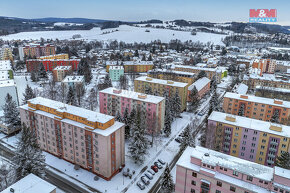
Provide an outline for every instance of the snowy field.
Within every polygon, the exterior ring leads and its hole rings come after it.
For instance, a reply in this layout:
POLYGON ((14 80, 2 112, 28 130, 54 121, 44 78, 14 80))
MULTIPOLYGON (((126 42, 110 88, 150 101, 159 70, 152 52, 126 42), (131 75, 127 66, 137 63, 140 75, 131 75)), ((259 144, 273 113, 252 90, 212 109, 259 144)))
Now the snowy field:
POLYGON ((23 32, 15 34, 11 34, 6 36, 0 36, 3 40, 19 40, 17 39, 26 40, 39 40, 40 38, 49 39, 57 39, 61 40, 68 39, 72 39, 72 36, 76 34, 81 34, 81 39, 90 40, 100 40, 107 41, 114 40, 123 41, 127 43, 131 43, 138 42, 148 43, 155 40, 160 40, 163 42, 168 42, 173 39, 178 39, 182 41, 190 40, 196 42, 198 41, 203 43, 210 42, 217 44, 224 45, 220 40, 226 36, 224 35, 208 33, 198 32, 197 35, 193 35, 189 32, 181 31, 177 31, 166 29, 143 28, 130 26, 126 25, 121 25, 120 27, 116 28, 102 30, 99 28, 94 28, 90 30, 81 30, 59 31, 49 31, 27 32, 23 32), (148 29, 151 32, 144 32, 148 29), (105 32, 109 32, 111 33, 103 34, 105 32), (114 30, 118 29, 118 31, 114 30))

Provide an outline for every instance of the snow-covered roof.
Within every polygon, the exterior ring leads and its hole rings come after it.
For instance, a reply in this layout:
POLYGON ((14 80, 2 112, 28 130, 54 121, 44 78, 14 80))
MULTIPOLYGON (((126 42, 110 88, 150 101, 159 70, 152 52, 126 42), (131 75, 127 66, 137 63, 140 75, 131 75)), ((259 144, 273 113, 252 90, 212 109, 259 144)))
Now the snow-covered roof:
POLYGON ((7 87, 12 86, 16 86, 16 84, 14 80, 0 80, 0 87, 7 87))
POLYGON ((30 174, 28 175, 2 191, 2 193, 12 193, 11 189, 15 190, 14 191, 14 193, 40 193, 38 192, 45 193, 49 193, 53 192, 56 188, 57 187, 44 180, 40 178, 33 174, 30 174))
POLYGON ((286 137, 290 137, 290 126, 282 125, 273 123, 266 121, 259 120, 246 117, 231 115, 225 113, 214 111, 213 111, 209 117, 208 120, 210 120, 231 125, 237 126, 239 127, 251 129, 263 132, 269 133, 280 136, 286 137), (281 128, 281 132, 277 131, 271 129, 271 127, 277 127, 281 128), (229 117, 234 118, 232 122, 229 118, 228 120, 225 118, 229 117))
POLYGON ((188 91, 189 90, 191 91, 195 86, 198 92, 199 91, 205 87, 206 85, 210 83, 210 79, 206 78, 208 77, 204 77, 202 78, 201 78, 196 81, 188 87, 188 91))
POLYGON ((186 75, 194 77, 195 75, 195 73, 187 72, 179 71, 164 69, 153 69, 155 70, 150 70, 146 73, 150 74, 150 73, 154 74, 155 72, 166 73, 172 73, 180 75, 186 75))
POLYGON ((9 78, 9 71, 4 71, 0 70, 0 80, 8 80, 9 78))
POLYGON ((69 70, 73 68, 70 66, 58 66, 53 69, 54 70, 69 70))
POLYGON ((183 65, 174 65, 174 68, 181 68, 192 69, 202 71, 209 71, 216 72, 217 70, 217 68, 206 68, 193 66, 183 65))
POLYGON ((117 62, 120 66, 122 62, 124 66, 125 65, 153 65, 153 61, 146 61, 137 60, 133 61, 108 61, 107 60, 106 65, 117 65, 117 62))
POLYGON ((284 80, 276 78, 275 74, 264 74, 261 76, 259 76, 259 75, 255 73, 253 74, 254 73, 250 74, 250 78, 252 79, 256 79, 270 81, 281 82, 290 83, 290 80, 284 80))
POLYGON ((290 179, 290 170, 289 169, 285 169, 280 167, 275 166, 274 168, 275 172, 275 175, 280 176, 285 178, 290 179))
POLYGON ((157 104, 164 100, 165 98, 163 97, 151 95, 147 95, 145 94, 132 91, 124 90, 119 90, 115 88, 111 87, 98 92, 103 93, 104 93, 121 97, 128 98, 135 100, 142 101, 144 102, 157 104), (139 97, 140 96, 142 97, 139 97))
MULTIPOLYGON (((30 99, 29 102, 33 104, 37 104, 41 105, 55 109, 59 112, 65 112, 81 117, 85 118, 89 121, 96 122, 105 123, 109 121, 115 117, 111 116, 96 112, 82 108, 70 105, 60 102, 56 101, 41 97, 37 97, 33 99, 30 99)), ((27 108, 26 105, 28 104, 22 106, 19 108, 27 108)))
POLYGON ((120 70, 124 69, 124 67, 122 66, 117 65, 119 66, 111 66, 110 65, 109 70, 120 70))
POLYGON ((236 93, 239 94, 246 94, 248 90, 248 86, 242 83, 241 84, 240 83, 236 89, 236 93))
POLYGON ((67 76, 61 81, 64 83, 75 82, 79 83, 80 82, 84 82, 84 76, 67 76))
POLYGON ((46 61, 80 61, 80 59, 30 59, 26 61, 41 61, 39 62, 46 61))
MULTIPOLYGON (((177 165, 187 168, 195 170, 200 171, 202 167, 196 165, 190 162, 190 157, 196 158, 201 160, 201 162, 213 166, 217 166, 226 168, 257 178, 270 182, 273 179, 274 169, 263 165, 252 162, 239 158, 219 152, 209 149, 198 146, 194 148, 190 147, 187 148, 179 160, 178 159, 177 165), (189 161, 185 162, 185 160, 186 159, 189 161)), ((220 175, 219 171, 212 171, 216 175, 220 175)))
POLYGON ((48 57, 52 57, 61 56, 69 55, 67 54, 61 53, 63 54, 57 54, 53 55, 43 56, 37 57, 40 59, 44 59, 48 57))
POLYGON ((288 61, 276 60, 276 63, 277 65, 288 66, 290 67, 290 61, 288 61))
POLYGON ((0 60, 0 69, 1 71, 4 70, 8 70, 6 71, 11 70, 11 64, 10 60, 0 60))
POLYGON ((165 80, 152 78, 150 77, 142 76, 137 78, 134 80, 148 82, 159 84, 170 86, 177 87, 185 87, 189 84, 187 83, 177 82, 169 80, 165 80))
POLYGON ((234 93, 230 92, 228 92, 223 96, 226 98, 231 98, 245 101, 258 103, 271 105, 276 106, 284 107, 286 108, 290 108, 290 102, 288 101, 282 101, 282 104, 279 104, 273 102, 277 99, 272 99, 268 98, 253 96, 255 95, 242 95, 245 96, 249 97, 247 98, 241 98, 241 94, 234 93))

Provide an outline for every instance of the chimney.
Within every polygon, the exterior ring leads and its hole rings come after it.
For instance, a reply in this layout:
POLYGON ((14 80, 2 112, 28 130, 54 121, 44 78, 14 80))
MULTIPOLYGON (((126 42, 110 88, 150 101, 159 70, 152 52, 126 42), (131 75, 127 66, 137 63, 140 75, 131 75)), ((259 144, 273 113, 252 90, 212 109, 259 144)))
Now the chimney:
POLYGON ((228 121, 232 122, 236 122, 236 117, 230 115, 226 115, 226 118, 224 118, 228 121))
POLYGON ((274 104, 278 104, 281 105, 283 104, 283 101, 282 100, 274 99, 274 104))
POLYGON ((246 95, 240 95, 240 98, 247 99, 248 99, 248 96, 246 95))

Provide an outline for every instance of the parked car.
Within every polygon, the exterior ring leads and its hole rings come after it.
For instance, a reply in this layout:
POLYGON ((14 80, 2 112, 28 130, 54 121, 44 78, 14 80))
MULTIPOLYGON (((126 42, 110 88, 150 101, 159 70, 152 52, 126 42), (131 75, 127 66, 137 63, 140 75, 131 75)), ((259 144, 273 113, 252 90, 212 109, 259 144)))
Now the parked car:
POLYGON ((151 168, 156 174, 158 171, 158 170, 157 166, 153 165, 152 164, 151 168))
POLYGON ((182 139, 181 137, 177 137, 176 139, 175 137, 175 141, 179 143, 181 143, 182 139))
POLYGON ((150 182, 144 175, 143 177, 142 175, 141 180, 145 185, 149 185, 150 183, 150 182))
POLYGON ((162 169, 164 167, 158 162, 154 162, 154 165, 157 166, 158 169, 162 169))
POLYGON ((162 159, 158 159, 159 162, 163 165, 165 165, 165 163, 162 159))
POLYGON ((153 178, 153 176, 148 172, 146 172, 145 175, 149 180, 152 180, 153 178))
POLYGON ((152 169, 150 170, 150 169, 146 171, 152 175, 152 176, 156 174, 155 173, 152 169))
POLYGON ((139 182, 138 180, 137 185, 141 190, 144 190, 145 189, 145 185, 140 181, 139 182))

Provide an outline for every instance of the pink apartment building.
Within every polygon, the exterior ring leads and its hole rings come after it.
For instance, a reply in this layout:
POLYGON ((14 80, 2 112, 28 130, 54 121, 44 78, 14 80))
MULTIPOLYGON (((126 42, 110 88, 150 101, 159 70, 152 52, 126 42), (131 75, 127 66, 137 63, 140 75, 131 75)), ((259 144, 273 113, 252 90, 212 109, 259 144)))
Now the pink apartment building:
POLYGON ((177 163, 175 193, 231 193, 235 192, 240 193, 272 193, 277 192, 286 193, 290 193, 290 170, 277 167, 272 168, 238 158, 218 152, 198 146, 195 148, 188 147, 180 158, 177 163))
POLYGON ((164 127, 165 102, 165 98, 157 96, 149 95, 132 91, 124 90, 120 90, 112 87, 99 91, 99 96, 100 112, 109 115, 116 116, 118 111, 122 117, 127 107, 129 114, 134 108, 136 111, 139 106, 142 110, 146 110, 147 124, 148 128, 147 132, 149 133, 153 130, 157 131, 157 132, 161 131, 164 127))
POLYGON ((28 104, 20 106, 20 110, 21 122, 29 126, 36 136, 41 149, 56 156, 81 167, 109 181, 113 176, 119 172, 121 168, 125 166, 124 128, 124 124, 114 120, 114 117, 66 104, 41 97, 37 97, 28 101, 28 104))
POLYGON ((206 78, 208 77, 205 77, 201 78, 196 81, 188 87, 188 95, 187 100, 190 101, 190 93, 193 89, 195 86, 198 92, 198 98, 201 99, 204 95, 210 91, 210 79, 206 78))

